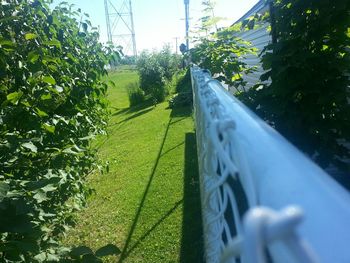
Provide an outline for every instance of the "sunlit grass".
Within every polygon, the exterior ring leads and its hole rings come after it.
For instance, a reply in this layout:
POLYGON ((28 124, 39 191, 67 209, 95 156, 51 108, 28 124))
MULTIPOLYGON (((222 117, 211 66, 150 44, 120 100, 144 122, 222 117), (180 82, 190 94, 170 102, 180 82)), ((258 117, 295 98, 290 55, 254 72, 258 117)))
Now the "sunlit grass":
POLYGON ((101 159, 110 161, 110 173, 102 175, 96 174, 90 178, 90 185, 97 191, 89 200, 87 208, 79 214, 76 227, 70 231, 64 242, 68 245, 85 245, 90 247, 94 250, 107 244, 114 244, 122 250, 122 256, 107 259, 108 263, 120 261, 127 262, 202 262, 201 231, 196 160, 193 123, 190 107, 173 110, 167 109, 167 102, 159 104, 155 107, 146 103, 132 108, 128 108, 127 93, 125 89, 128 83, 137 81, 137 74, 132 71, 123 71, 114 73, 110 77, 116 84, 116 88, 110 88, 108 96, 111 103, 112 116, 108 128, 109 134, 107 138, 101 138, 99 142, 101 159))
POLYGON ((108 98, 110 102, 110 105, 112 110, 129 107, 128 95, 126 90, 129 83, 133 83, 138 81, 138 76, 136 72, 131 70, 126 69, 128 68, 123 68, 123 70, 117 70, 109 74, 108 79, 114 82, 116 86, 117 87, 111 87, 108 91, 108 98))

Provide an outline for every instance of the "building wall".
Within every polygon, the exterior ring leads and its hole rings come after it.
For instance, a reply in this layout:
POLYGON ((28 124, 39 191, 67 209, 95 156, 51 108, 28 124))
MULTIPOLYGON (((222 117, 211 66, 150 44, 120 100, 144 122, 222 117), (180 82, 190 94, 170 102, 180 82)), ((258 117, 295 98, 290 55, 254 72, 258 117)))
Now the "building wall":
MULTIPOLYGON (((246 89, 248 89, 255 85, 259 80, 260 77, 264 72, 261 65, 260 59, 258 56, 265 46, 272 41, 271 36, 268 31, 269 24, 265 24, 260 26, 255 29, 246 31, 241 31, 243 32, 237 34, 237 36, 251 43, 253 47, 257 48, 257 55, 249 55, 242 58, 243 62, 250 66, 256 66, 256 71, 252 73, 243 76, 243 80, 247 81, 246 89)), ((265 3, 265 1, 259 1, 255 6, 237 21, 235 23, 241 22, 245 19, 257 13, 263 14, 268 11, 268 7, 265 3)), ((233 89, 232 92, 236 92, 233 89)))

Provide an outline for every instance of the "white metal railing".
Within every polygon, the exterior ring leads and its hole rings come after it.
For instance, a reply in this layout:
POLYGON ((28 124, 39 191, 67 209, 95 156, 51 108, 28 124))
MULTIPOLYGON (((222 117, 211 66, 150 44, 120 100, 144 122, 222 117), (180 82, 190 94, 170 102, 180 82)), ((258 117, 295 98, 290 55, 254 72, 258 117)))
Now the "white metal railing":
POLYGON ((205 249, 207 263, 224 262, 268 262, 271 258, 273 262, 350 262, 350 194, 308 158, 224 89, 220 83, 212 78, 208 72, 197 67, 192 67, 191 72, 193 90, 198 152, 205 249))

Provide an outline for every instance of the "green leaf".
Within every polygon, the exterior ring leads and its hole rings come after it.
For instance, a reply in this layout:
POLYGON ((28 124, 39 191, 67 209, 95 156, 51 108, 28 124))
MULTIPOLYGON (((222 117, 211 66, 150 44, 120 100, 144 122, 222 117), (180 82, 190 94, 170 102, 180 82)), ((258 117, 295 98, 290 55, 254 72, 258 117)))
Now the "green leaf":
POLYGON ((7 193, 8 192, 10 188, 8 184, 4 182, 0 182, 0 202, 6 197, 7 193))
POLYGON ((33 33, 29 33, 25 34, 25 39, 27 40, 31 40, 37 38, 37 35, 33 33))
POLYGON ((116 85, 114 81, 110 80, 107 82, 114 88, 116 88, 116 85))
MULTIPOLYGON (((5 17, 0 19, 0 23, 4 23, 12 20, 16 20, 19 18, 16 16, 11 16, 9 17, 5 17)), ((3 1, 3 2, 0 3, 3 5, 3 3, 7 3, 3 1)))
POLYGON ((38 190, 38 192, 32 197, 38 201, 38 203, 42 203, 44 201, 48 200, 48 198, 46 194, 47 193, 42 190, 38 190))
POLYGON ((59 262, 60 260, 60 259, 57 255, 48 253, 47 256, 47 261, 50 262, 59 262))
POLYGON ((41 117, 46 117, 49 115, 47 113, 43 111, 38 108, 35 108, 35 112, 41 117))
POLYGON ((55 85, 56 83, 55 79, 51 76, 43 76, 42 80, 47 83, 50 84, 55 85))
POLYGON ((63 178, 59 177, 54 176, 56 177, 52 177, 49 179, 43 179, 36 181, 31 181, 26 184, 25 185, 27 190, 31 191, 35 191, 44 187, 48 185, 52 185, 59 184, 59 183, 62 179, 63 178))
POLYGON ((55 88, 58 93, 64 92, 62 91, 64 90, 63 87, 56 85, 55 88))
POLYGON ((236 74, 234 75, 233 75, 231 79, 232 81, 236 81, 240 79, 241 79, 241 75, 240 74, 236 74))
POLYGON ((116 246, 112 244, 109 244, 105 246, 98 249, 95 254, 97 257, 101 257, 113 255, 119 255, 121 252, 121 250, 116 246))
POLYGON ((43 126, 42 127, 46 130, 51 133, 54 133, 55 131, 55 126, 45 123, 41 125, 43 126))
POLYGON ((18 103, 18 101, 19 101, 23 94, 23 92, 19 91, 20 92, 15 92, 8 94, 6 98, 8 99, 6 100, 10 102, 15 105, 19 104, 18 103))
POLYGON ((81 23, 81 24, 83 28, 84 32, 86 32, 88 28, 88 25, 85 23, 81 23))
POLYGON ((71 149, 73 148, 67 148, 62 151, 64 153, 71 154, 76 154, 74 155, 79 154, 71 149))
POLYGON ((30 150, 31 151, 35 153, 37 153, 37 147, 31 142, 26 142, 28 143, 23 143, 22 146, 23 147, 30 150))
POLYGON ((32 51, 28 53, 28 58, 27 58, 29 62, 34 63, 38 60, 40 56, 39 55, 37 51, 32 51))
POLYGON ((8 50, 14 50, 16 48, 16 44, 10 40, 4 39, 0 37, 0 47, 5 49, 8 50))
POLYGON ((50 46, 54 46, 60 48, 61 48, 61 44, 59 40, 51 40, 49 41, 45 41, 44 44, 50 46))
POLYGON ((47 253, 43 252, 39 254, 35 256, 34 255, 34 259, 38 261, 39 262, 44 262, 46 259, 46 254, 47 253))
POLYGON ((47 65, 50 64, 51 66, 52 62, 54 64, 58 64, 60 63, 60 59, 61 58, 47 55, 44 55, 42 60, 43 64, 47 65))
POLYGON ((92 134, 93 135, 86 136, 78 139, 81 140, 83 141, 84 140, 89 140, 95 138, 96 136, 92 134))
POLYGON ((92 254, 93 256, 93 252, 89 247, 85 246, 78 246, 80 247, 76 247, 71 250, 70 255, 74 257, 79 257, 83 255, 92 254))
POLYGON ((52 99, 52 97, 50 93, 46 94, 44 94, 39 98, 42 100, 48 100, 52 99))
POLYGON ((79 61, 70 53, 68 53, 67 56, 67 58, 71 59, 74 63, 77 63, 79 61))
POLYGON ((47 185, 41 188, 41 190, 45 192, 46 193, 47 192, 51 192, 56 190, 58 188, 56 187, 52 184, 48 184, 50 185, 47 185))

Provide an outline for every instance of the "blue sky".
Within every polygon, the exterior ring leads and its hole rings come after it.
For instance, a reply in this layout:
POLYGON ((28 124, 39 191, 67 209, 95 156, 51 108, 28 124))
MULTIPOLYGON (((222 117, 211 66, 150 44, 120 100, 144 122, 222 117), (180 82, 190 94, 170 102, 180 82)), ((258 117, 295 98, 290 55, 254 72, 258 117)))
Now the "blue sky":
MULTIPOLYGON (((178 44, 184 41, 185 30, 184 13, 184 4, 183 0, 132 0, 137 47, 138 52, 145 49, 161 48, 164 44, 169 43, 175 49, 175 38, 178 37, 178 44)), ((231 24, 249 10, 259 0, 216 0, 215 16, 224 17, 228 19, 221 21, 222 26, 226 26, 231 24)), ((107 34, 104 4, 104 0, 66 0, 90 15, 90 19, 94 26, 100 26, 101 42, 107 42, 107 34)), ((201 4, 202 0, 190 0, 190 29, 195 24, 202 15, 202 8, 201 4)), ((123 0, 111 0, 116 6, 123 0)), ((55 0, 55 3, 60 2, 55 0)))

